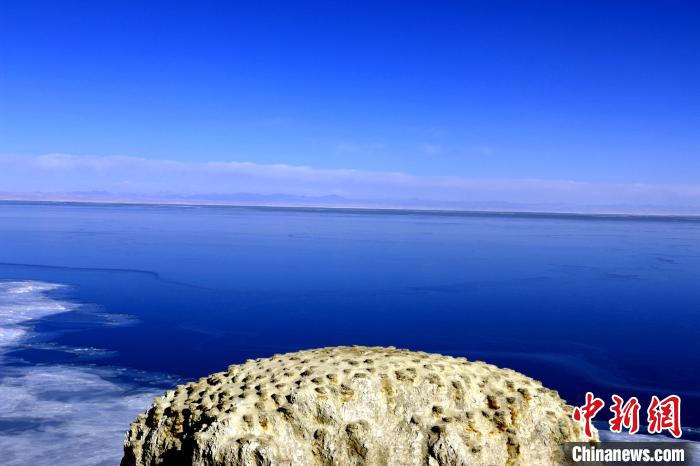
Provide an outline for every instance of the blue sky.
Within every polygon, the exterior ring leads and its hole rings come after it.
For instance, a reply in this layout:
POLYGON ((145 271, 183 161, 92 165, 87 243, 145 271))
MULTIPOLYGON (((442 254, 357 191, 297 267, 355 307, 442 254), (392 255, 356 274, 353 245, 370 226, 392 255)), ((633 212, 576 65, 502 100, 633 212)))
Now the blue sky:
MULTIPOLYGON (((373 173, 398 172, 417 177, 460 177, 472 180, 500 179, 695 186, 700 180, 700 3, 679 1, 463 2, 134 2, 1 1, 0 22, 0 154, 33 163, 36 157, 55 154, 94 158, 114 156, 176 161, 189 166, 214 162, 245 162, 261 165, 306 166, 318 171, 349 169, 373 173)), ((0 173, 0 192, 18 188, 18 181, 0 173)), ((23 179, 27 190, 40 189, 45 180, 39 176, 23 179)), ((76 187, 89 184, 92 174, 78 168, 76 187)))

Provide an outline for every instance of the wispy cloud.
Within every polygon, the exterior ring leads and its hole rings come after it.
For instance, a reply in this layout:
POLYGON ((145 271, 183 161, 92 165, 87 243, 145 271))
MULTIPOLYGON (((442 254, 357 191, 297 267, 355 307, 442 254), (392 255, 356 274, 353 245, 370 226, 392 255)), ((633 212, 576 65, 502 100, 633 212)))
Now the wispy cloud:
POLYGON ((420 150, 427 154, 432 155, 436 155, 440 154, 444 152, 444 148, 441 145, 429 143, 425 143, 420 145, 420 150))
POLYGON ((0 192, 41 192, 50 193, 94 190, 136 194, 171 193, 185 195, 247 193, 269 194, 276 193, 310 196, 338 195, 354 199, 415 199, 450 202, 498 202, 574 206, 611 205, 681 207, 700 207, 700 185, 625 183, 599 183, 571 180, 518 179, 485 179, 454 176, 424 176, 395 172, 368 171, 349 169, 327 169, 281 164, 261 164, 231 161, 192 163, 121 156, 80 156, 59 154, 36 156, 0 156, 0 192))
POLYGON ((366 153, 372 153, 385 148, 386 144, 379 142, 357 143, 359 142, 342 142, 335 145, 334 152, 338 154, 366 153))
POLYGON ((283 116, 271 116, 273 117, 264 118, 257 121, 255 123, 260 126, 265 127, 275 127, 286 126, 290 125, 295 121, 292 118, 283 116))
POLYGON ((490 146, 486 145, 478 145, 472 147, 471 150, 474 153, 482 155, 492 155, 496 152, 494 148, 490 146))

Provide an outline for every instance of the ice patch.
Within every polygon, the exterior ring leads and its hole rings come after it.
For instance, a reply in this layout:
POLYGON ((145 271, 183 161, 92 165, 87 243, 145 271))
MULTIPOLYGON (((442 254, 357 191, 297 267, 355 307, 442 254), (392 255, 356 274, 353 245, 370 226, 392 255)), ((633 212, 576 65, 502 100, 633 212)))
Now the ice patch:
POLYGON ((31 281, 0 281, 0 357, 6 348, 15 344, 25 337, 27 330, 21 324, 28 321, 50 315, 68 311, 77 308, 75 304, 49 298, 46 293, 61 288, 62 285, 31 281))
POLYGON ((681 442, 690 449, 690 455, 691 459, 685 464, 694 465, 700 465, 700 442, 687 440, 682 438, 678 439, 662 435, 637 434, 631 435, 627 433, 614 433, 607 430, 600 429, 599 432, 601 441, 608 442, 661 442, 676 443, 681 442))
POLYGON ((175 381, 144 373, 135 373, 122 368, 62 365, 8 366, 7 352, 23 342, 30 332, 29 321, 50 315, 77 309, 78 304, 52 298, 46 293, 59 289, 62 285, 31 281, 0 281, 0 450, 2 454, 2 464, 8 466, 76 466, 117 465, 121 459, 124 434, 130 422, 150 405, 152 399, 163 392, 157 385, 171 386, 175 381))

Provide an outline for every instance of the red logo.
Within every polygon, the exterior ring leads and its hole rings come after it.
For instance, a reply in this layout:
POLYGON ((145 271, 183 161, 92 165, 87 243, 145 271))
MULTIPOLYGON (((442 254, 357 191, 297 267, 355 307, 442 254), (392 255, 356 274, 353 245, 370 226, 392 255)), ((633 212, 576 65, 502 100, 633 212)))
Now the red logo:
POLYGON ((623 404, 623 399, 617 395, 611 395, 614 403, 610 408, 614 415, 612 419, 609 421, 610 431, 617 433, 622 432, 622 427, 627 428, 630 434, 638 433, 639 427, 639 413, 641 406, 637 398, 633 397, 623 404))
POLYGON ((680 438, 682 434, 680 423, 680 408, 681 400, 679 396, 675 395, 671 395, 661 400, 656 396, 652 396, 651 402, 647 411, 648 417, 648 429, 649 433, 659 433, 667 429, 675 438, 680 438))
POLYGON ((583 424, 586 436, 590 437, 592 436, 591 425, 592 420, 598 412, 605 406, 603 399, 595 398, 592 392, 586 392, 586 403, 581 407, 575 407, 572 416, 575 421, 583 424))
MULTIPOLYGON (((680 438, 682 434, 680 419, 680 412, 681 398, 676 395, 671 395, 661 400, 656 396, 652 396, 647 412, 647 418, 648 424, 647 431, 651 434, 661 433, 667 431, 676 438, 680 438)), ((639 415, 641 407, 637 397, 631 397, 626 401, 618 395, 612 395, 613 404, 609 408, 613 415, 609 422, 611 432, 620 433, 626 428, 631 435, 639 432, 639 415)), ((587 392, 584 406, 575 407, 572 414, 572 418, 583 426, 586 436, 592 437, 591 423, 595 416, 605 405, 603 400, 594 396, 592 392, 587 392)))

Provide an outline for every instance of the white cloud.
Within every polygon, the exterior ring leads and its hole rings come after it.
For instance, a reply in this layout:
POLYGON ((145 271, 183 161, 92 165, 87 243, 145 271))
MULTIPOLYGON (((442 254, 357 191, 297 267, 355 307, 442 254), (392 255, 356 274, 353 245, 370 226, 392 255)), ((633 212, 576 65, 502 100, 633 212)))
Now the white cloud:
POLYGON ((473 146, 471 149, 474 153, 482 155, 492 155, 496 152, 494 148, 490 146, 486 145, 476 145, 478 146, 473 146))
POLYGON ((669 208, 697 209, 700 205, 700 185, 625 183, 599 183, 570 180, 516 179, 489 179, 454 176, 422 176, 396 172, 386 172, 345 169, 321 169, 305 166, 278 164, 267 165, 238 161, 194 163, 120 156, 80 156, 59 154, 36 156, 0 156, 0 192, 24 193, 28 192, 61 193, 80 191, 103 191, 122 194, 145 194, 168 193, 193 196, 214 194, 221 195, 240 193, 270 194, 275 193, 309 196, 340 195, 351 199, 370 200, 399 200, 419 199, 432 202, 481 203, 494 201, 519 204, 536 204, 566 207, 585 206, 630 206, 641 209, 650 206, 669 208))
POLYGON ((334 150, 335 154, 369 153, 373 153, 385 148, 386 144, 379 142, 360 143, 352 142, 341 142, 336 144, 334 150))
POLYGON ((444 150, 441 146, 437 144, 425 143, 420 146, 420 149, 427 154, 432 155, 436 155, 440 154, 444 152, 444 150))

